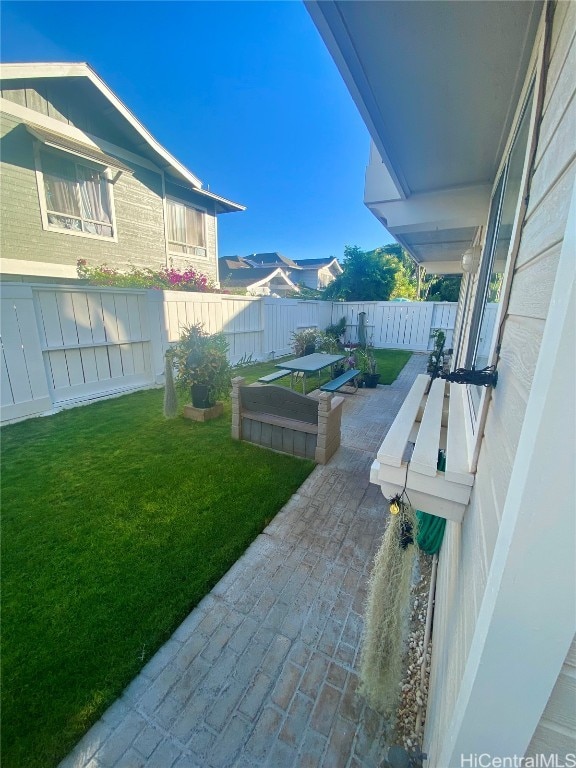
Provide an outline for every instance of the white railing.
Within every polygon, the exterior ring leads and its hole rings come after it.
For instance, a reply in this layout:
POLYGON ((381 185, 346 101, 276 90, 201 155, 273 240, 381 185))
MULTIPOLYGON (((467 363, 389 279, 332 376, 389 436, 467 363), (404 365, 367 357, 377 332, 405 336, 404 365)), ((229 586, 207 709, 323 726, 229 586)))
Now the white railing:
POLYGON ((161 384, 163 380, 165 349, 179 338, 182 328, 192 323, 202 323, 208 332, 225 332, 230 346, 230 359, 233 363, 250 356, 255 360, 270 360, 289 353, 291 333, 309 327, 323 329, 343 316, 347 319, 346 341, 358 341, 358 313, 366 312, 367 334, 374 346, 424 351, 432 347, 431 330, 440 327, 447 332, 446 346, 450 346, 456 310, 456 304, 401 302, 354 302, 340 303, 163 291, 15 283, 0 286, 1 328, 0 419, 3 423, 46 413, 94 399, 161 384))

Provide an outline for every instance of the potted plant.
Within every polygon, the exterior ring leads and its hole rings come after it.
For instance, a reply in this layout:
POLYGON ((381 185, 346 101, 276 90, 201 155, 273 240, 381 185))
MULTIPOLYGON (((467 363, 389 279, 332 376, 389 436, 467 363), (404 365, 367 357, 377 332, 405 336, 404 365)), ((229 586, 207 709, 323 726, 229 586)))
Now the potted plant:
POLYGON ((293 353, 298 357, 301 357, 315 352, 318 330, 314 328, 309 328, 293 332, 291 338, 291 345, 293 353))
POLYGON ((368 388, 376 388, 379 382, 380 375, 377 371, 377 363, 372 351, 368 346, 363 350, 358 350, 356 355, 358 367, 362 371, 364 384, 368 388))
POLYGON ((223 333, 210 334, 206 332, 201 324, 193 324, 184 328, 179 341, 169 350, 168 354, 176 370, 176 384, 179 388, 190 390, 193 406, 197 408, 210 408, 214 406, 217 398, 229 392, 231 385, 231 367, 227 359, 228 343, 223 333))

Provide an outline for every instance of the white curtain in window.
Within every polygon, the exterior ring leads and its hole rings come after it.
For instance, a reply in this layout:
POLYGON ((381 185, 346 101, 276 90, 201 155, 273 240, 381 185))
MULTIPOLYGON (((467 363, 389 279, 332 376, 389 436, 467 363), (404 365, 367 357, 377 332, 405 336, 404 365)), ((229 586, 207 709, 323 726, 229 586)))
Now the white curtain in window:
POLYGON ((167 205, 168 219, 168 238, 170 242, 171 249, 176 251, 186 253, 185 245, 186 241, 186 211, 185 207, 169 200, 167 205))
POLYGON ((84 230, 96 234, 109 234, 111 219, 108 196, 106 186, 107 182, 103 175, 93 169, 77 165, 79 193, 83 219, 92 220, 84 222, 84 230), (104 222, 104 227, 93 222, 104 222))
POLYGON ((74 216, 80 216, 78 200, 75 191, 76 176, 74 163, 52 154, 42 153, 42 163, 48 210, 74 216))
POLYGON ((112 233, 112 221, 110 199, 105 176, 100 171, 80 164, 56 154, 42 152, 42 166, 46 195, 49 223, 65 228, 111 237, 112 233))
POLYGON ((194 246, 205 247, 204 237, 203 214, 199 210, 192 208, 186 208, 187 245, 194 246))

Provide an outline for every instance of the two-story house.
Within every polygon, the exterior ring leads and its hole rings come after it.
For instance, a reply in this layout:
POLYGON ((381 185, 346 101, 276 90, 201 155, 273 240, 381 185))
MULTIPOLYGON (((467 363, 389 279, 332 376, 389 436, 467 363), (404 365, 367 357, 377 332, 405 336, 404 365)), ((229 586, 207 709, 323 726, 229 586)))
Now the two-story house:
POLYGON ((0 214, 2 279, 75 278, 77 259, 85 259, 92 265, 104 263, 122 269, 130 265, 158 268, 172 264, 177 268, 190 265, 217 281, 218 248, 217 215, 241 210, 245 207, 205 189, 199 179, 162 147, 87 63, 26 63, 1 65, 0 74, 2 204, 0 214))

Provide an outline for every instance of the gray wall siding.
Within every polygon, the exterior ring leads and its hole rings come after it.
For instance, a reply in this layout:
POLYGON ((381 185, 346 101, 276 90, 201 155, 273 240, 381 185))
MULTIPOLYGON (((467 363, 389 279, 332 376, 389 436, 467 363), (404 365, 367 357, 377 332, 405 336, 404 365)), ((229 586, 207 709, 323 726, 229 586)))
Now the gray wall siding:
MULTIPOLYGON (((473 493, 460 530, 457 524, 448 522, 439 562, 430 699, 428 705, 425 749, 431 756, 431 767, 442 745, 443 735, 447 733, 458 694, 489 572, 534 372, 537 365, 542 336, 550 302, 576 171, 574 138, 576 134, 575 57, 576 3, 560 3, 554 15, 550 65, 547 75, 544 108, 529 199, 504 327, 499 364, 500 379, 490 402, 473 493)), ((539 751, 554 750, 558 743, 554 722, 567 689, 574 689, 574 667, 566 664, 534 739, 539 751)), ((576 727, 572 720, 560 723, 560 731, 576 727)))
POLYGON ((137 151, 124 134, 105 117, 106 110, 110 105, 104 96, 82 78, 65 79, 55 78, 43 78, 26 80, 4 81, 0 89, 0 95, 8 100, 47 116, 78 128, 83 131, 106 139, 120 146, 137 151))
POLYGON ((165 246, 161 176, 134 165, 134 175, 122 174, 114 186, 113 191, 117 230, 117 242, 81 237, 43 229, 40 213, 39 196, 34 163, 32 138, 16 118, 4 114, 1 125, 2 173, 3 191, 0 224, 0 244, 3 258, 62 264, 74 266, 78 258, 85 258, 92 264, 106 263, 119 267, 125 267, 130 264, 154 267, 165 265, 165 246))

